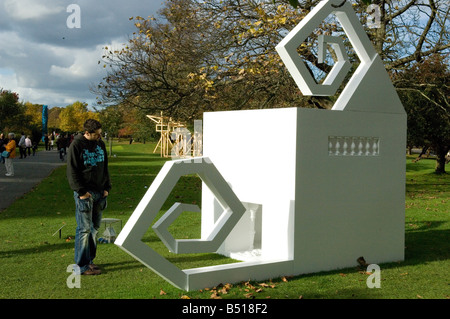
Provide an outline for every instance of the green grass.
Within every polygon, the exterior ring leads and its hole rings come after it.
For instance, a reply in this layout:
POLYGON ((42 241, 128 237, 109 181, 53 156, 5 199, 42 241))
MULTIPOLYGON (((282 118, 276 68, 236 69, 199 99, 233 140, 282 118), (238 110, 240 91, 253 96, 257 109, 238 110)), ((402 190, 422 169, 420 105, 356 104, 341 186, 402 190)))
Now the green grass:
MULTIPOLYGON (((0 213, 0 298, 20 299, 25 298, 66 298, 73 299, 96 298, 105 299, 114 298, 177 299, 187 296, 194 299, 209 299, 213 296, 228 298, 295 299, 300 298, 373 298, 442 299, 450 297, 449 281, 447 273, 450 268, 449 255, 450 249, 449 186, 449 175, 437 175, 433 174, 435 161, 425 159, 413 164, 411 156, 407 159, 405 240, 406 238, 405 262, 381 264, 381 289, 369 289, 366 285, 367 274, 356 267, 329 272, 285 278, 276 278, 262 282, 249 282, 199 291, 185 292, 174 287, 116 246, 109 244, 99 244, 97 262, 103 270, 102 276, 82 276, 80 289, 69 289, 65 283, 68 277, 67 266, 73 263, 75 224, 73 195, 68 186, 65 175, 65 167, 57 168, 52 175, 7 209, 0 213), (66 225, 62 230, 62 238, 53 235, 62 225, 66 225)), ((130 144, 114 144, 113 153, 117 155, 109 160, 113 187, 104 217, 119 218, 125 223, 165 162, 158 154, 153 154, 154 144, 130 144)), ((172 255, 153 233, 149 230, 142 240, 182 269, 234 262, 230 259, 216 254, 172 255)), ((162 209, 161 214, 175 202, 200 204, 201 181, 195 176, 186 176, 181 178, 162 209)), ((200 233, 200 215, 196 213, 184 213, 171 228, 176 238, 198 238, 200 233)))

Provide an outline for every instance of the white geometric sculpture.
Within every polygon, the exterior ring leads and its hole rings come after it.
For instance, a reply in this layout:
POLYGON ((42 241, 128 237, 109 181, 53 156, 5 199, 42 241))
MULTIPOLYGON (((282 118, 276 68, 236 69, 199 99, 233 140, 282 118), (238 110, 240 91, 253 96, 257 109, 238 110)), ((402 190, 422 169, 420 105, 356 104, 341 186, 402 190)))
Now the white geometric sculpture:
POLYGON ((176 267, 143 242, 142 238, 151 225, 179 178, 184 175, 197 174, 213 195, 223 210, 215 225, 211 228, 207 238, 195 240, 174 240, 166 228, 185 210, 195 211, 199 208, 195 206, 176 203, 166 213, 153 227, 157 233, 170 250, 176 253, 196 253, 215 252, 245 212, 245 208, 233 192, 229 186, 208 158, 198 158, 194 159, 171 161, 166 163, 161 170, 115 241, 116 244, 157 273, 175 285, 183 288, 187 286, 188 276, 184 272, 176 267))
MULTIPOLYGON (((342 26, 361 63, 349 81, 333 107, 333 110, 347 110, 398 113, 404 113, 402 105, 385 69, 381 59, 378 55, 354 12, 350 3, 346 2, 341 6, 342 0, 326 0, 319 3, 278 45, 276 49, 293 78, 304 95, 333 95, 340 83, 331 79, 322 85, 316 83, 297 51, 297 49, 322 21, 331 14, 335 15, 342 26)), ((348 67, 342 67, 337 76, 343 79, 348 71, 348 67)), ((344 54, 338 61, 335 66, 346 59, 344 54)), ((324 42, 319 39, 319 45, 324 42)), ((341 48, 341 54, 346 51, 341 48)))
POLYGON ((203 123, 203 158, 166 163, 115 242, 139 260, 181 289, 190 290, 246 280, 263 280, 284 275, 295 275, 355 266, 357 258, 363 256, 370 264, 404 260, 404 214, 405 178, 406 115, 382 62, 376 53, 349 3, 339 7, 341 0, 327 0, 320 2, 300 24, 277 46, 277 50, 303 94, 333 94, 348 71, 347 60, 341 40, 335 37, 322 37, 320 47, 329 42, 335 49, 339 60, 323 84, 316 84, 295 50, 320 22, 331 14, 336 15, 359 57, 361 62, 331 110, 292 108, 217 112, 205 113, 203 123), (198 209, 177 203, 154 225, 154 229, 172 252, 214 251, 243 261, 238 263, 183 270, 179 269, 145 245, 141 239, 152 223, 179 176, 196 172, 203 180, 201 213, 202 217, 202 239, 186 241, 174 239, 167 231, 168 226, 182 211, 198 209), (266 134, 264 139, 256 138, 249 143, 247 137, 264 132, 275 121, 283 123, 284 139, 272 134, 266 134), (233 154, 228 150, 232 144, 233 154), (273 145, 280 151, 273 151, 273 145))

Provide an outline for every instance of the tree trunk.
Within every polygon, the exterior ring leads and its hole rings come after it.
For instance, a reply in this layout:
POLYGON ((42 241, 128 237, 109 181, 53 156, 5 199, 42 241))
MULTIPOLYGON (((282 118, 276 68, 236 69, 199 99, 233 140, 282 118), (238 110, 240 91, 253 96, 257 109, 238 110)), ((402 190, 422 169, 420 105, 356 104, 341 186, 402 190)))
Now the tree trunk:
POLYGON ((446 173, 445 169, 446 159, 446 155, 448 151, 446 147, 439 147, 437 148, 436 149, 436 156, 437 156, 436 160, 436 164, 435 173, 438 174, 444 174, 446 173))

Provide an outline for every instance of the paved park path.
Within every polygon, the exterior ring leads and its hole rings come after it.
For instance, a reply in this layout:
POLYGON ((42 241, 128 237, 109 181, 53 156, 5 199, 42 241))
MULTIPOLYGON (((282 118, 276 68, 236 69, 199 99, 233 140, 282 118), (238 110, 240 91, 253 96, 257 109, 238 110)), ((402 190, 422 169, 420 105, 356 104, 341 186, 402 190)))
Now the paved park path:
POLYGON ((16 200, 20 198, 25 194, 29 192, 45 178, 49 176, 54 169, 66 164, 60 160, 58 151, 55 150, 49 151, 44 150, 36 153, 36 156, 28 156, 24 159, 20 159, 19 153, 17 149, 17 157, 13 161, 15 175, 12 177, 5 177, 6 171, 5 165, 0 163, 0 212, 8 207, 16 200))

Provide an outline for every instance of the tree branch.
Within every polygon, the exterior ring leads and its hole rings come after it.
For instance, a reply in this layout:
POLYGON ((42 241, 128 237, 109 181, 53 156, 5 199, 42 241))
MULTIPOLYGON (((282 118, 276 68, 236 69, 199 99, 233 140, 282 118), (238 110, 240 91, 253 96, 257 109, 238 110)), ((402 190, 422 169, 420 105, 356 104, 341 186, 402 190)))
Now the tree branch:
MULTIPOLYGON (((385 68, 388 70, 395 69, 401 66, 409 63, 415 60, 416 60, 415 55, 413 54, 402 58, 401 58, 389 64, 385 65, 385 68)), ((433 49, 427 51, 423 51, 420 55, 422 58, 430 55, 447 49, 450 48, 450 43, 448 43, 449 44, 435 46, 433 49)))
POLYGON ((432 99, 431 99, 425 94, 420 90, 416 88, 397 88, 397 90, 402 91, 413 91, 418 93, 424 97, 427 100, 442 110, 446 115, 450 115, 445 107, 436 102, 432 99))
POLYGON ((409 3, 393 14, 388 17, 385 18, 386 23, 390 23, 392 20, 398 16, 399 16, 405 12, 415 4, 416 4, 417 0, 411 0, 409 3))

